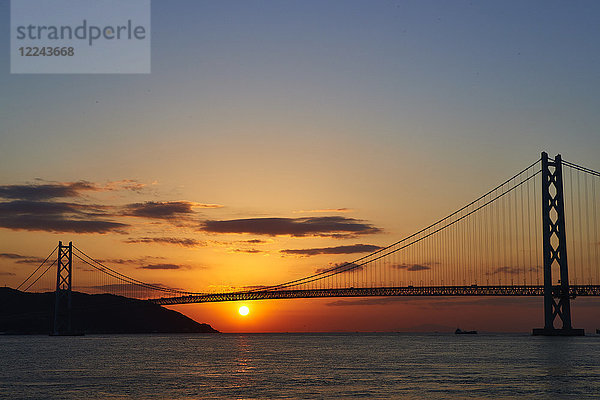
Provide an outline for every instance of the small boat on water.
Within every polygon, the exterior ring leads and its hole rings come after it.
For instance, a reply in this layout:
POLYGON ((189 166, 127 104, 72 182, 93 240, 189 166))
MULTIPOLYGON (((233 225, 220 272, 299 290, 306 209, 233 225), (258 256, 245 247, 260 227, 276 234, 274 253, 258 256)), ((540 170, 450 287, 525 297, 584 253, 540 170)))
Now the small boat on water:
POLYGON ((455 334, 477 334, 477 331, 475 330, 468 331, 464 331, 459 328, 458 327, 455 331, 455 334))
POLYGON ((600 334, 600 329, 596 329, 596 334, 600 334))

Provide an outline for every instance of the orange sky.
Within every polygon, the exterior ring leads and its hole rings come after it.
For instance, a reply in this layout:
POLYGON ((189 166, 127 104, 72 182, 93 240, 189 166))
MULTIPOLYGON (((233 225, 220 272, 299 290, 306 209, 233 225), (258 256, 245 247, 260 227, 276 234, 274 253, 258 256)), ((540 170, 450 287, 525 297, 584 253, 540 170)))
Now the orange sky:
MULTIPOLYGON (((185 314, 199 321, 209 321, 215 329, 225 332, 317 332, 358 331, 362 332, 377 331, 450 332, 457 328, 494 332, 527 332, 536 327, 543 327, 543 313, 542 298, 434 298, 401 298, 267 300, 250 302, 237 302, 214 304, 198 304, 173 306, 169 307, 185 314), (239 315, 238 308, 242 305, 247 305, 250 309, 250 314, 245 317, 239 315)), ((596 299, 587 299, 580 298, 572 302, 573 326, 584 328, 589 332, 595 332, 600 316, 600 302, 596 299)))

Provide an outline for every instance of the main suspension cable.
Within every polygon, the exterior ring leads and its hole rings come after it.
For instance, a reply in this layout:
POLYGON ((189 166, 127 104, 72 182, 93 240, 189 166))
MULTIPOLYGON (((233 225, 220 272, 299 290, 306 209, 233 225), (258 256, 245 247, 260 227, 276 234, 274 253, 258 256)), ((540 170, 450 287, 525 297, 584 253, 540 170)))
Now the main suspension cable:
POLYGON ((312 282, 316 280, 328 278, 334 275, 346 272, 362 266, 366 263, 375 261, 403 249, 428 237, 462 220, 477 211, 507 194, 539 174, 541 170, 537 171, 514 186, 499 194, 495 194, 495 197, 457 219, 444 225, 425 235, 392 251, 386 251, 399 244, 405 242, 423 233, 431 228, 448 220, 486 197, 521 175, 539 163, 539 159, 509 179, 463 207, 447 216, 411 235, 405 238, 385 247, 351 262, 347 262, 335 267, 298 279, 271 286, 251 290, 247 292, 255 292, 275 290, 312 282), (376 255, 377 257, 371 258, 376 255))
MULTIPOLYGON (((52 251, 44 260, 28 277, 16 288, 17 290, 27 282, 46 262, 54 253, 57 250, 58 246, 58 244, 52 251)), ((44 275, 47 270, 41 275, 40 276, 44 275)), ((34 283, 40 278, 38 277, 34 283)), ((27 287, 29 288, 31 285, 27 287)))

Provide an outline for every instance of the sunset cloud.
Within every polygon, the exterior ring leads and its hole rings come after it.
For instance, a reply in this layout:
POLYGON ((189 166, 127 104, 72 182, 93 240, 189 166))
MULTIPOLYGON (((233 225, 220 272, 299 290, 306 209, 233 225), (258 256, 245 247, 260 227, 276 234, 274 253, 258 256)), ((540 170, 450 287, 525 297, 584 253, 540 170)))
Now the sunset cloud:
MULTIPOLYGON (((86 192, 131 191, 140 193, 146 185, 135 180, 126 179, 118 181, 111 181, 102 185, 84 180, 73 182, 38 182, 29 184, 7 185, 0 186, 0 209, 0 229, 39 231, 63 233, 115 233, 124 234, 131 227, 130 220, 120 222, 119 218, 132 216, 155 220, 165 220, 173 223, 181 221, 185 223, 198 225, 195 209, 201 208, 208 209, 221 208, 223 205, 200 203, 185 201, 148 201, 124 205, 106 204, 93 204, 85 194, 86 192), (71 198, 76 201, 63 201, 62 198, 71 198)), ((143 237, 138 240, 139 243, 158 243, 179 245, 190 247, 204 244, 192 239, 155 238, 143 237)), ((130 239, 132 243, 137 239, 130 239)))
POLYGON ((110 265, 114 264, 127 265, 144 265, 154 263, 159 263, 167 258, 163 257, 149 256, 144 256, 136 258, 129 259, 117 258, 107 259, 103 259, 97 260, 104 264, 110 265))
POLYGON ((264 251, 257 249, 255 249, 251 248, 253 249, 233 249, 232 251, 237 253, 241 253, 254 254, 264 253, 264 251))
POLYGON ((81 214, 85 213, 85 206, 74 203, 40 201, 18 200, 16 201, 4 202, 0 203, 0 216, 6 216, 18 214, 42 215, 73 214, 81 214))
POLYGON ((252 291, 264 289, 268 289, 270 287, 266 285, 251 285, 247 286, 243 286, 238 288, 234 288, 243 291, 252 291))
MULTIPOLYGON (((62 183, 50 183, 0 186, 0 199, 7 199, 0 203, 0 228, 35 231, 86 233, 123 233, 131 225, 114 219, 126 216, 131 216, 157 220, 182 221, 197 223, 195 219, 195 208, 221 208, 219 204, 208 204, 185 201, 151 201, 128 204, 124 206, 112 205, 90 204, 80 197, 84 191, 103 191, 126 190, 139 192, 145 185, 133 180, 112 181, 103 186, 85 181, 62 183), (56 199, 65 197, 79 198, 77 202, 57 201, 56 199)), ((152 240, 143 237, 140 242, 168 243, 191 247, 201 244, 192 240, 152 240)))
POLYGON ((142 191, 146 186, 146 184, 138 182, 137 180, 127 179, 122 179, 124 180, 114 181, 109 182, 102 188, 105 190, 112 191, 125 190, 129 191, 138 192, 142 191))
POLYGON ((123 233, 128 224, 116 222, 106 219, 109 215, 103 212, 105 207, 94 205, 85 205, 73 203, 41 201, 18 200, 0 203, 0 227, 15 230, 43 231, 52 232, 95 233, 106 233, 110 232, 123 233))
POLYGON ((490 272, 487 272, 486 275, 494 275, 501 274, 514 275, 521 274, 525 272, 537 272, 539 268, 543 268, 541 266, 537 267, 531 267, 525 268, 521 267, 501 266, 503 267, 498 267, 494 269, 490 272))
POLYGON ((194 213, 192 209, 193 203, 184 201, 159 202, 150 201, 142 203, 134 203, 125 206, 124 215, 157 219, 167 219, 176 218, 185 215, 189 215, 194 213))
POLYGON ((15 230, 41 231, 61 233, 71 232, 72 233, 97 233, 102 234, 111 232, 116 233, 125 233, 124 230, 128 225, 111 221, 91 220, 81 220, 65 219, 61 217, 51 218, 43 218, 32 216, 19 216, 17 217, 0 217, 0 227, 15 230))
POLYGON ((332 272, 335 271, 340 273, 344 273, 354 271, 360 271, 365 267, 351 262, 342 263, 334 264, 330 266, 316 269, 315 272, 318 273, 332 272))
POLYGON ((85 191, 95 191, 100 190, 95 184, 85 181, 79 181, 77 182, 57 183, 35 184, 11 185, 6 185, 0 186, 0 198, 11 199, 34 200, 45 200, 55 198, 78 197, 85 191))
POLYGON ((335 212, 344 213, 353 212, 354 210, 347 208, 331 208, 327 209, 323 209, 303 210, 298 210, 292 212, 294 213, 331 213, 335 212))
POLYGON ((160 263, 162 264, 149 264, 142 266, 138 267, 138 269, 155 270, 173 270, 180 269, 184 268, 184 266, 176 264, 164 263, 160 263))
POLYGON ((287 235, 299 237, 308 236, 346 237, 352 235, 372 234, 381 232, 380 229, 356 219, 336 216, 322 217, 286 218, 257 218, 226 220, 208 220, 203 223, 202 228, 206 232, 223 234, 240 233, 275 236, 280 235, 287 235))
POLYGON ((131 238, 123 242, 128 243, 153 243, 162 244, 177 245, 185 247, 196 247, 205 246, 206 242, 201 241, 191 238, 160 237, 143 237, 139 238, 131 238))
POLYGON ((166 220, 192 216, 195 213, 194 208, 221 208, 223 205, 198 203, 187 201, 167 201, 163 202, 153 201, 148 201, 141 203, 135 203, 129 204, 124 207, 124 215, 129 216, 141 217, 153 219, 166 219, 166 220))
POLYGON ((381 249, 382 247, 374 245, 364 244, 353 244, 355 245, 350 245, 330 247, 319 248, 297 249, 284 249, 279 252, 289 255, 310 256, 324 254, 342 254, 365 253, 369 253, 381 249))
POLYGON ((14 260, 12 261, 18 264, 38 264, 44 261, 44 259, 39 257, 22 255, 14 253, 0 253, 0 258, 5 259, 14 260))
POLYGON ((105 184, 99 184, 83 180, 74 182, 56 182, 25 184, 11 185, 4 185, 0 186, 0 198, 20 200, 47 200, 61 198, 74 198, 81 197, 84 192, 118 191, 121 190, 140 192, 146 185, 135 180, 128 179, 117 181, 112 181, 105 184))
POLYGON ((212 209, 223 208, 224 206, 220 204, 215 204, 199 203, 193 202, 195 203, 192 203, 194 208, 195 207, 197 208, 212 209))
POLYGON ((426 270, 430 270, 431 268, 430 266, 422 264, 399 264, 401 265, 396 265, 392 266, 393 268, 402 269, 413 272, 426 270))

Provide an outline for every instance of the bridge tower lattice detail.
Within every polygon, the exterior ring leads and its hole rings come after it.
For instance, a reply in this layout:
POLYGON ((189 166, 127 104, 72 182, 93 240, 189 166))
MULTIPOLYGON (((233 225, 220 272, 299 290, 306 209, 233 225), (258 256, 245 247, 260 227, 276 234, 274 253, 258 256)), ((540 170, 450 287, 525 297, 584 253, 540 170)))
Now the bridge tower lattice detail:
POLYGON ((563 188, 562 161, 560 153, 552 161, 544 151, 541 158, 542 184, 542 225, 544 294, 544 328, 532 330, 534 335, 558 336, 575 336, 584 335, 584 329, 572 329, 570 305, 570 291, 569 284, 564 202, 563 188), (554 266, 558 266, 560 279, 556 286, 552 279, 552 272, 554 266), (562 328, 555 328, 554 323, 557 318, 562 322, 562 328))
POLYGON ((72 241, 68 245, 64 245, 59 241, 58 252, 56 289, 55 294, 55 303, 54 322, 52 334, 56 336, 72 334, 71 318, 72 302, 72 241))

